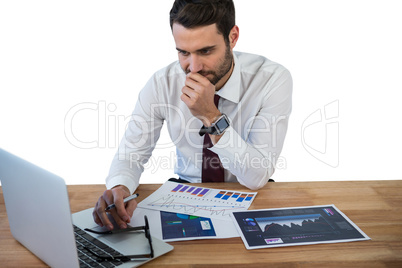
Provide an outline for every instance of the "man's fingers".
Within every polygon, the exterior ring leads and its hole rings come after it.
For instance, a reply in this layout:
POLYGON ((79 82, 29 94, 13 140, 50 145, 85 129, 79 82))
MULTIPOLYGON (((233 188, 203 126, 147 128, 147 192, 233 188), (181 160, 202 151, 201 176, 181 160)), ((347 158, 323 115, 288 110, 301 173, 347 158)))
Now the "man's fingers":
POLYGON ((187 78, 186 81, 193 81, 201 84, 205 86, 209 84, 210 84, 210 82, 207 78, 202 75, 198 73, 191 73, 191 72, 187 74, 187 78))
POLYGON ((201 92, 205 90, 207 88, 211 86, 213 86, 210 81, 206 78, 199 74, 191 74, 191 77, 189 73, 185 81, 185 86, 186 86, 193 90, 197 92, 201 92))
POLYGON ((93 216, 94 222, 100 226, 101 227, 105 226, 104 225, 101 220, 97 213, 95 207, 94 210, 92 214, 93 216))
POLYGON ((185 87, 186 87, 190 90, 198 92, 198 91, 203 90, 201 89, 205 87, 198 82, 194 80, 187 78, 185 81, 185 87))
POLYGON ((124 204, 124 198, 130 196, 130 191, 124 186, 118 186, 110 190, 106 190, 103 194, 99 199, 95 206, 93 213, 94 220, 97 224, 101 226, 106 226, 110 231, 114 228, 112 223, 105 209, 108 205, 115 204, 115 208, 109 210, 113 218, 115 223, 117 223, 120 228, 127 228, 127 223, 129 223, 137 204, 134 199, 128 203, 124 204))
POLYGON ((199 93, 198 93, 194 90, 193 89, 188 87, 189 86, 184 86, 182 89, 182 93, 188 97, 188 98, 193 100, 199 96, 199 93))
MULTIPOLYGON (((121 220, 124 222, 129 222, 130 219, 127 213, 123 199, 124 198, 119 198, 115 199, 115 210, 117 213, 119 220, 121 220)), ((119 225, 119 226, 123 223, 116 220, 119 225)), ((114 216, 115 220, 116 218, 113 213, 113 208, 112 211, 112 215, 114 216)))
POLYGON ((122 229, 127 228, 127 223, 130 223, 131 219, 132 216, 134 211, 137 206, 137 202, 135 200, 131 200, 131 201, 124 204, 123 201, 123 208, 124 209, 120 210, 120 206, 115 203, 116 207, 110 210, 110 212, 115 220, 118 226, 122 229))
POLYGON ((137 207, 137 203, 138 204, 136 200, 132 200, 126 204, 126 209, 128 216, 129 214, 130 220, 132 216, 134 211, 137 207))
POLYGON ((107 204, 103 198, 103 196, 101 196, 98 201, 94 209, 93 213, 93 217, 95 222, 102 227, 105 226, 110 230, 114 229, 113 228, 113 226, 108 217, 105 211, 105 208, 107 204))
POLYGON ((127 223, 130 222, 130 218, 126 210, 126 205, 124 202, 124 198, 128 196, 129 196, 130 193, 120 188, 116 188, 112 190, 114 200, 115 208, 111 210, 112 215, 116 222, 119 226, 121 228, 127 228, 127 223))
POLYGON ((128 227, 127 226, 126 220, 125 222, 117 212, 115 208, 113 208, 110 212, 117 225, 118 225, 120 229, 124 229, 128 227))

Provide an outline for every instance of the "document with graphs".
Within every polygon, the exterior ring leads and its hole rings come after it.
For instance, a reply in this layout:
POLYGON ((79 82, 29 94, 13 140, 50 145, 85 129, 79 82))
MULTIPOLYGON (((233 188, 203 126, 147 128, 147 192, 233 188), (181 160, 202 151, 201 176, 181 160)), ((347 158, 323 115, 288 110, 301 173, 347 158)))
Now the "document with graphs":
POLYGON ((333 205, 327 205, 325 206, 297 207, 259 210, 251 210, 239 212, 233 212, 232 216, 235 222, 235 225, 247 249, 252 249, 272 247, 300 245, 327 243, 348 242, 371 239, 361 230, 345 215, 333 205))
POLYGON ((168 181, 152 194, 138 204, 138 206, 142 208, 197 216, 232 221, 230 216, 231 212, 247 210, 253 201, 257 194, 257 192, 245 192, 216 189, 194 186, 187 184, 182 184, 168 181))

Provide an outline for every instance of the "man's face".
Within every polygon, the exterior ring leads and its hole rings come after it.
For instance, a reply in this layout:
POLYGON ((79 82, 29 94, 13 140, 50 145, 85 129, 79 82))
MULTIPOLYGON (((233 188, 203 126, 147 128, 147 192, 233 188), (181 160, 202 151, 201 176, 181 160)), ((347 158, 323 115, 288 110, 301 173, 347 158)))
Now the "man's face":
POLYGON ((233 57, 231 49, 217 29, 216 24, 194 28, 195 29, 188 29, 177 23, 173 23, 173 35, 179 55, 179 61, 182 68, 186 74, 191 72, 200 74, 206 77, 211 83, 215 85, 219 82, 227 82, 225 81, 221 81, 228 74, 232 66, 233 57))

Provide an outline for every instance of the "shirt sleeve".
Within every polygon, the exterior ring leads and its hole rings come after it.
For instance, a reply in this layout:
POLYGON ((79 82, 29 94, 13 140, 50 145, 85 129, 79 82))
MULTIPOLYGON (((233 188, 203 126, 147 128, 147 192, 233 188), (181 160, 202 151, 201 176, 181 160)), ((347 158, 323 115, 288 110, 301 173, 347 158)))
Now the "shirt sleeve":
POLYGON ((229 170, 232 174, 236 176, 239 183, 251 189, 255 190, 264 186, 273 174, 275 169, 275 165, 282 149, 287 130, 289 116, 291 112, 292 102, 292 79, 290 73, 285 69, 268 88, 263 89, 266 93, 263 98, 262 103, 262 107, 252 120, 247 120, 250 124, 242 126, 243 133, 239 134, 233 127, 229 127, 222 136, 220 140, 210 149, 219 156, 224 168, 229 170))
POLYGON ((134 110, 124 135, 120 143, 118 150, 113 159, 106 181, 106 187, 110 189, 118 185, 124 185, 133 193, 139 185, 139 180, 141 175, 144 170, 144 166, 148 161, 159 137, 163 122, 163 117, 158 107, 158 93, 157 95, 158 83, 154 75, 147 83, 140 93, 134 110))

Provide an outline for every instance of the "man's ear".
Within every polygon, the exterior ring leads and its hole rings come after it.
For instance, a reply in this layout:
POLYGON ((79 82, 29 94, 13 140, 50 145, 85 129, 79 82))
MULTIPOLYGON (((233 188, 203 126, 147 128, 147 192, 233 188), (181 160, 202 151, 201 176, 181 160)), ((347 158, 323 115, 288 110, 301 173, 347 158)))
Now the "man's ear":
POLYGON ((229 36, 230 47, 232 50, 235 46, 239 38, 239 28, 236 24, 231 30, 229 36))

